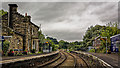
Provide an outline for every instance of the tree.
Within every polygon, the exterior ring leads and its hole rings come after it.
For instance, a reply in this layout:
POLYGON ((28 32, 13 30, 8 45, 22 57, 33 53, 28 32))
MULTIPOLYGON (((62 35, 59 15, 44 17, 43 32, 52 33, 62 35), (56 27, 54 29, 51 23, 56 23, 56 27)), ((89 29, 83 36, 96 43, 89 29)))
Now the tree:
MULTIPOLYGON (((94 44, 92 43, 95 38, 100 35, 102 37, 107 37, 107 45, 111 46, 110 45, 111 41, 110 43, 110 37, 117 34, 120 34, 120 30, 116 27, 118 27, 118 23, 114 22, 116 23, 111 23, 111 22, 106 25, 108 26, 95 25, 94 27, 92 26, 88 27, 87 31, 86 31, 84 36, 83 37, 83 45, 84 43, 83 47, 86 49, 88 46, 92 46, 94 44)), ((102 48, 104 49, 104 43, 106 43, 102 41, 101 43, 103 46, 102 48)), ((105 50, 103 50, 103 51, 104 51, 105 50)))
POLYGON ((56 38, 48 37, 46 38, 51 40, 53 40, 51 41, 55 44, 58 44, 58 42, 56 38))
POLYGON ((67 49, 68 48, 68 44, 69 44, 67 41, 61 40, 60 39, 59 44, 60 48, 67 49))
POLYGON ((0 9, 0 17, 8 13, 2 9, 1 11, 0 9))
POLYGON ((42 33, 41 29, 40 31, 38 31, 39 44, 39 50, 42 51, 41 46, 42 48, 43 42, 44 44, 45 37, 42 33))
POLYGON ((55 46, 56 51, 58 48, 59 50, 59 45, 57 43, 55 46))

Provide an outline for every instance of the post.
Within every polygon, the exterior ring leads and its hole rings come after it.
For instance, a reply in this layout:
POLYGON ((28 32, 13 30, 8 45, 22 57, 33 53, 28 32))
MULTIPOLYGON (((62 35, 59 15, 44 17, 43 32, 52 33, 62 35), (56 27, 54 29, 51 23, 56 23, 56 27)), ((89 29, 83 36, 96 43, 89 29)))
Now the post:
POLYGON ((106 40, 106 55, 107 53, 107 37, 102 37, 100 38, 105 38, 106 40))
POLYGON ((52 44, 48 43, 47 42, 49 51, 50 54, 50 45, 52 44))
POLYGON ((107 36, 106 38, 106 55, 107 53, 107 36))

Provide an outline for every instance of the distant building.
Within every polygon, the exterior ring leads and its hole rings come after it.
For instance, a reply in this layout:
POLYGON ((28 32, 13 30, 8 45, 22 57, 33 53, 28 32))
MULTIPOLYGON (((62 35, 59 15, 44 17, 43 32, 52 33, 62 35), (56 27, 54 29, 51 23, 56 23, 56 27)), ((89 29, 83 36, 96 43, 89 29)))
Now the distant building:
POLYGON ((15 4, 9 4, 9 12, 6 14, 2 16, 2 20, 1 19, 0 23, 2 22, 2 36, 13 36, 10 38, 8 38, 4 40, 9 40, 10 42, 9 50, 12 49, 20 49, 27 50, 29 52, 34 49, 35 49, 37 53, 39 50, 38 34, 39 27, 33 23, 31 21, 31 16, 28 16, 26 12, 25 16, 20 14, 21 13, 17 12, 17 7, 19 7, 15 4))
POLYGON ((99 36, 95 38, 93 42, 93 47, 98 48, 99 48, 100 45, 101 47, 101 43, 100 36, 99 36))
POLYGON ((48 42, 44 42, 43 46, 42 47, 42 51, 45 53, 52 52, 52 47, 50 43, 48 42))

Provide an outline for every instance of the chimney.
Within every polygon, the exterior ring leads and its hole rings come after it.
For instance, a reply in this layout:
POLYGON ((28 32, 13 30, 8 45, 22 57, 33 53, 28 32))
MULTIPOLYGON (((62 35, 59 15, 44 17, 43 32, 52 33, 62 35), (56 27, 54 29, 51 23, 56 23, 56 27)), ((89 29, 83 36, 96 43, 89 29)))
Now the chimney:
POLYGON ((25 15, 26 21, 30 21, 29 22, 31 21, 31 16, 29 16, 26 12, 25 15))
POLYGON ((25 16, 27 16, 27 13, 25 13, 25 16))
POLYGON ((11 28, 13 28, 12 18, 12 14, 17 12, 17 7, 19 7, 15 4, 8 4, 9 6, 8 19, 8 26, 11 28))

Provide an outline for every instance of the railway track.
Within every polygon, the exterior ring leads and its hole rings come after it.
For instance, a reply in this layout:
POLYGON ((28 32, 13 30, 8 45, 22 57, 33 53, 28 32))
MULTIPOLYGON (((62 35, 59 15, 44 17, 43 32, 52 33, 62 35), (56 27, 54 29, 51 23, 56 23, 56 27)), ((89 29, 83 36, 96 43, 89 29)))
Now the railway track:
POLYGON ((64 51, 60 51, 59 55, 54 59, 52 60, 37 66, 39 68, 84 68, 82 67, 87 68, 88 68, 88 66, 86 62, 85 63, 84 59, 80 58, 81 57, 74 55, 76 54, 69 53, 64 51))

